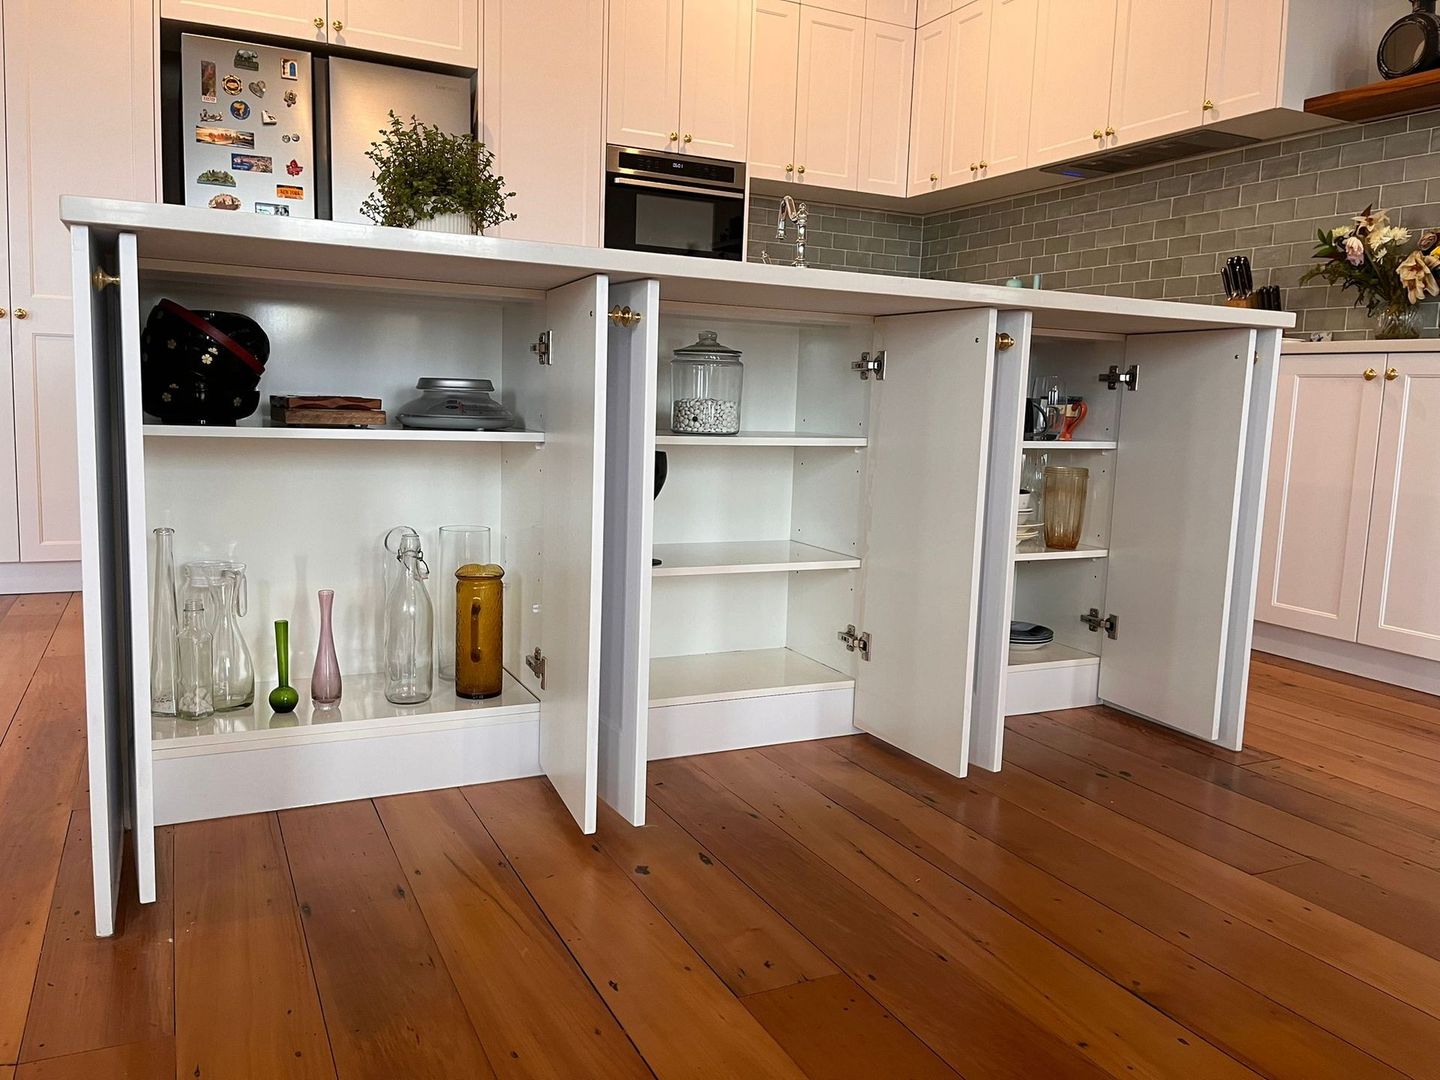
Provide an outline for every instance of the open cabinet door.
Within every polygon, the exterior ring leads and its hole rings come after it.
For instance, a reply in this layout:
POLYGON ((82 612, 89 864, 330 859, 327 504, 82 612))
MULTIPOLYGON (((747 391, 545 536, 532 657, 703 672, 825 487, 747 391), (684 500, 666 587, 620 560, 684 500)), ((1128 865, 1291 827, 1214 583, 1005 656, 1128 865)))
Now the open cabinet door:
MULTIPOLYGON (((1240 329, 1130 336, 1126 350, 1126 365, 1138 365, 1137 390, 1123 392, 1110 538, 1106 604, 1116 619, 1114 639, 1104 640, 1098 693, 1103 702, 1212 742, 1219 734, 1236 567, 1237 544, 1255 349, 1254 332, 1240 329)), ((1253 574, 1238 587, 1253 587, 1253 574)))
POLYGON ((607 304, 639 314, 639 322, 612 322, 607 331, 608 382, 602 652, 599 742, 599 796, 632 825, 644 825, 649 697, 649 640, 655 460, 655 426, 659 307, 659 283, 652 280, 610 286, 607 304))
POLYGON ((602 558, 606 404, 604 312, 609 284, 604 277, 591 277, 548 292, 546 306, 549 352, 543 367, 545 442, 541 453, 541 519, 542 527, 540 640, 521 642, 528 655, 538 646, 545 660, 540 712, 540 765, 584 832, 595 830, 600 679, 602 558))
MULTIPOLYGON (((131 639, 127 509, 125 489, 126 451, 123 427, 121 296, 114 288, 96 289, 95 271, 119 272, 138 320, 134 235, 103 239, 82 226, 71 230, 75 331, 78 458, 81 523, 89 794, 96 932, 99 937, 113 935, 126 827, 135 827, 138 855, 142 846, 150 853, 151 893, 153 899, 153 818, 150 788, 138 789, 134 739, 138 725, 129 691, 131 639), (144 803, 144 813, 137 813, 137 799, 144 803)), ((148 735, 148 707, 141 719, 148 735)))
POLYGON ((877 347, 885 352, 885 373, 872 387, 865 508, 867 531, 860 572, 859 631, 868 635, 868 647, 857 666, 854 725, 952 775, 963 776, 967 768, 976 643, 982 525, 992 407, 996 313, 986 310, 889 317, 877 320, 877 347))

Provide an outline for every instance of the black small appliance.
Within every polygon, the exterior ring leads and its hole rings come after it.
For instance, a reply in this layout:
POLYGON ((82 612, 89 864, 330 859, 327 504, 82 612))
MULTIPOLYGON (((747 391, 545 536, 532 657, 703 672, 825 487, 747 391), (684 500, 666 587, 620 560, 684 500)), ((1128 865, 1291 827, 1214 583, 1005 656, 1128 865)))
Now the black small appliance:
POLYGON ((745 166, 740 162, 703 158, 687 154, 671 154, 612 145, 608 147, 605 192, 605 246, 609 248, 734 260, 741 260, 745 230, 745 166))
POLYGON ((1440 17, 1436 13, 1436 0, 1412 0, 1412 12, 1398 20, 1387 30, 1380 42, 1377 59, 1380 74, 1387 80, 1415 74, 1440 67, 1440 17))

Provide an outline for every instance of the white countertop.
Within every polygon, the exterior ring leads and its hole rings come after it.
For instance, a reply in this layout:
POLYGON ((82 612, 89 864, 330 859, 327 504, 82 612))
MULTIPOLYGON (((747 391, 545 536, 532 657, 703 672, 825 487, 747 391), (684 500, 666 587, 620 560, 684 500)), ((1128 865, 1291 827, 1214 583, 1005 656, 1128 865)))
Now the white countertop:
POLYGON ((665 300, 791 311, 876 316, 980 308, 1032 311, 1036 329, 1126 334, 1224 328, 1291 329, 1296 319, 1288 313, 896 277, 427 232, 333 222, 269 217, 192 207, 65 196, 60 209, 66 224, 89 226, 101 232, 133 232, 140 237, 140 258, 182 263, 315 272, 479 286, 538 294, 591 274, 606 274, 615 282, 657 278, 665 300))

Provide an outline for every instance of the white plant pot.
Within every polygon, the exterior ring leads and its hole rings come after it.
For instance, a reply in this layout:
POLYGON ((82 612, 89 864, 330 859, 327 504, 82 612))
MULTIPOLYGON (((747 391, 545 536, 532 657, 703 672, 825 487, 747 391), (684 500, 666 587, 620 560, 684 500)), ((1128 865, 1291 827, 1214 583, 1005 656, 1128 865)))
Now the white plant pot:
POLYGON ((417 221, 413 228, 419 231, 447 233, 468 235, 474 232, 470 218, 463 214, 445 214, 434 217, 417 221))

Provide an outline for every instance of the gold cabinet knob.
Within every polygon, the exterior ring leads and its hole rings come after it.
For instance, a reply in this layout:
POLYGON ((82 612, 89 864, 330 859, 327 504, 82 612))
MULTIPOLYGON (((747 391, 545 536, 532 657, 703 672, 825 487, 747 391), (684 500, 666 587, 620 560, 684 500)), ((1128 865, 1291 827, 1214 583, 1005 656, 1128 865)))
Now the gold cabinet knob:
POLYGON ((325 26, 325 20, 321 17, 318 16, 313 19, 313 26, 318 30, 323 30, 325 26))
POLYGON ((1103 138, 1103 131, 1099 128, 1095 128, 1092 134, 1092 138, 1098 141, 1103 138))
POLYGON ((669 141, 673 142, 679 140, 679 135, 678 131, 673 131, 669 133, 669 141))
POLYGON ((1387 381, 1393 381, 1399 377, 1399 373, 1397 368, 1392 367, 1386 370, 1385 377, 1387 381))
POLYGON ((8 311, 5 307, 0 307, 0 319, 5 319, 8 315, 8 311))
POLYGON ((1379 376, 1376 369, 1372 367, 1373 368, 1367 368, 1363 373, 1363 378, 1367 381, 1372 381, 1379 376))
POLYGON ((1012 348, 1017 343, 1011 334, 1004 332, 996 334, 996 346, 998 351, 1007 351, 1012 348))
POLYGON ((984 160, 979 161, 979 169, 983 170, 988 168, 988 162, 984 160))
POLYGON ((1107 127, 1105 130, 1105 135, 1113 138, 1116 134, 1116 130, 1112 127, 1107 127))
POLYGON ((803 175, 806 171, 806 168, 803 164, 798 166, 797 171, 798 173, 803 175))
POLYGON ((683 141, 685 144, 689 144, 693 142, 693 137, 690 133, 686 133, 683 137, 683 141))
POLYGON ((788 163, 785 167, 785 172, 788 174, 795 172, 795 167, 793 163, 788 163))
POLYGON ((18 320, 23 320, 28 319, 29 315, 28 310, 22 307, 18 307, 14 309, 14 317, 18 320))
POLYGON ((333 30, 338 33, 343 31, 343 22, 339 20, 334 20, 331 25, 333 30))
POLYGON ((1213 101, 1214 100, 1206 99, 1203 104, 1203 111, 1213 111, 1216 107, 1213 101))

